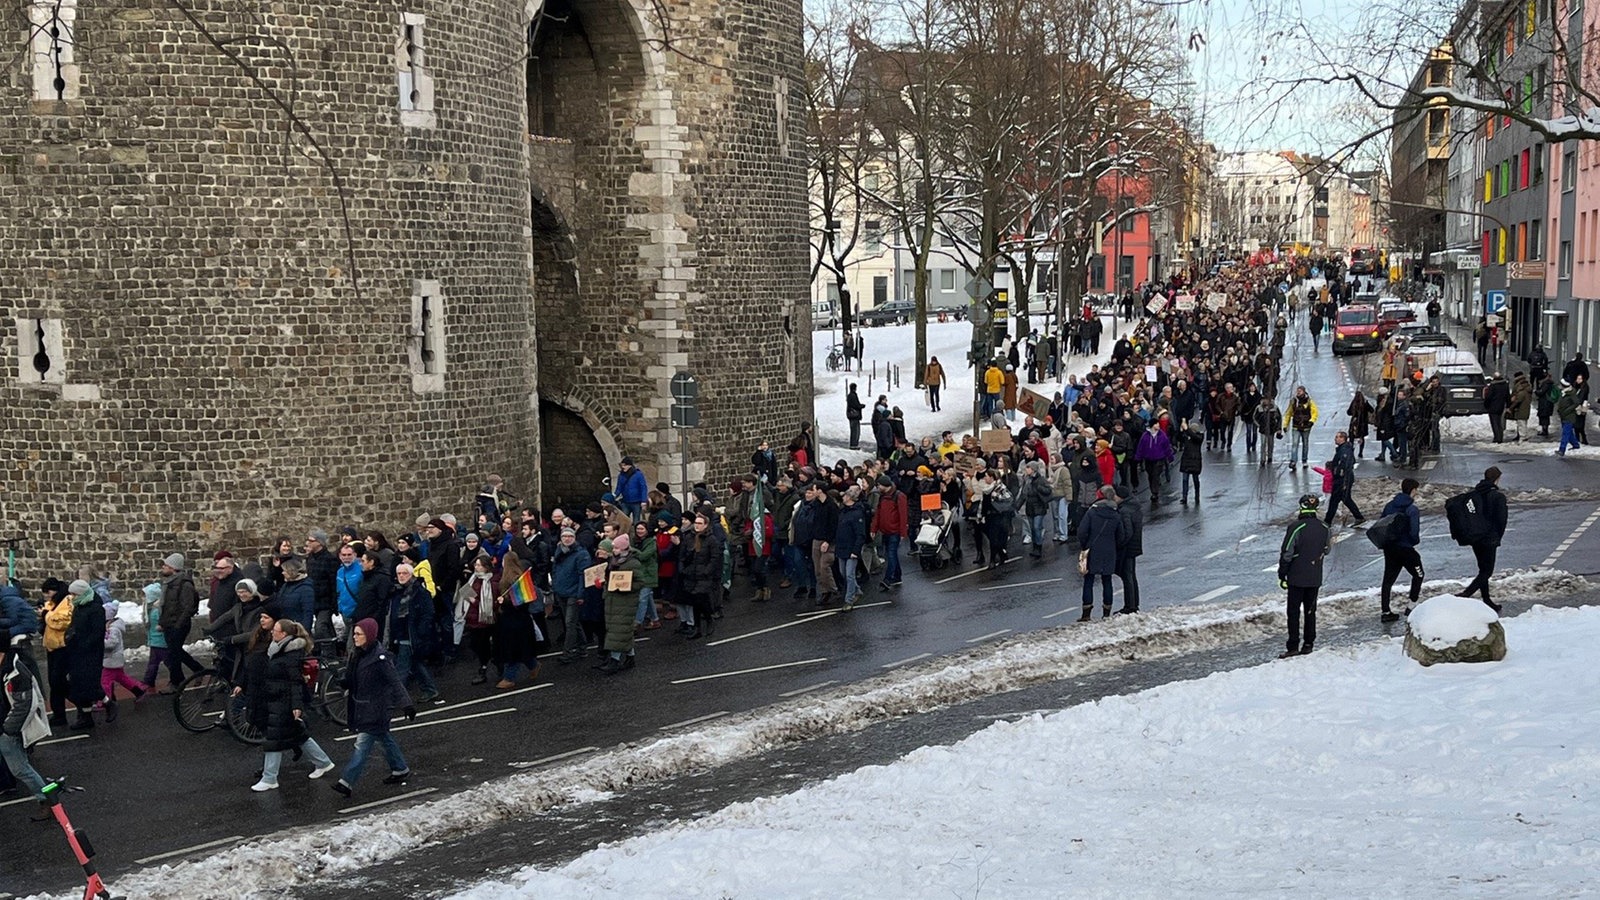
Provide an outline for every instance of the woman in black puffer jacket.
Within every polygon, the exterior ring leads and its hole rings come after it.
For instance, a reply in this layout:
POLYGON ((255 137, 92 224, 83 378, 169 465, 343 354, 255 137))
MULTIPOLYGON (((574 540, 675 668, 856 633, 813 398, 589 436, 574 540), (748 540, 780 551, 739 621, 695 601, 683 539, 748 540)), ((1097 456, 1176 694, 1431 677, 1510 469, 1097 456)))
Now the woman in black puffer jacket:
POLYGON ((273 623, 270 632, 259 632, 253 637, 244 667, 251 725, 263 732, 265 757, 260 780, 250 788, 257 792, 276 790, 283 752, 292 750, 303 751, 314 765, 309 778, 318 779, 334 768, 334 763, 309 735, 304 719, 305 699, 303 664, 311 644, 310 636, 298 622, 283 618, 273 623))

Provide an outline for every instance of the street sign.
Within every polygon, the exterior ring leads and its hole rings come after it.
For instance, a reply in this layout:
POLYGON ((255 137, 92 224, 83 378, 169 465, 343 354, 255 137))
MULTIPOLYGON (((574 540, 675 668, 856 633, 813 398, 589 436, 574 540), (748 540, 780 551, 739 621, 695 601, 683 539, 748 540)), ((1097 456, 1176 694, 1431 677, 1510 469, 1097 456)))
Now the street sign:
POLYGON ((685 429, 699 427, 700 417, 697 407, 692 404, 685 404, 674 402, 670 407, 671 427, 678 429, 685 429))
POLYGON ((1514 261, 1507 264, 1508 279, 1519 280, 1543 280, 1546 274, 1544 261, 1514 261))
POLYGON ((678 373, 671 378, 671 395, 675 401, 691 403, 697 399, 698 391, 698 384, 696 378, 688 373, 678 373))
POLYGON ((1506 305, 1506 291, 1502 290, 1492 290, 1486 292, 1485 296, 1486 306, 1486 311, 1490 313, 1498 313, 1504 309, 1506 305))
POLYGON ((994 289, 994 285, 986 279, 975 275, 964 286, 968 296, 978 300, 986 298, 994 289))

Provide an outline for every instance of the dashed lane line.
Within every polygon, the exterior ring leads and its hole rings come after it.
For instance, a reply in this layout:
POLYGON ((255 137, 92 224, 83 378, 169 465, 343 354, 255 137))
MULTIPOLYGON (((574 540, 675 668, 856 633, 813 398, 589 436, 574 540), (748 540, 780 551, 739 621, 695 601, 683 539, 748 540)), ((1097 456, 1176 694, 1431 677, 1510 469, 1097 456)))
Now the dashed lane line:
POLYGON ((1191 599, 1187 602, 1196 603, 1204 602, 1218 598, 1238 589, 1241 585, 1224 585, 1191 599))
POLYGON ((729 711, 724 710, 711 713, 701 716, 670 724, 661 726, 657 730, 664 731, 671 730, 707 721, 724 716, 729 715, 729 711))
POLYGON ((521 769, 533 768, 550 763, 595 751, 600 748, 594 746, 588 746, 530 761, 509 762, 510 767, 521 769))
POLYGON ((431 787, 409 792, 384 799, 339 810, 337 814, 341 816, 347 816, 361 811, 426 795, 436 792, 438 788, 431 787))
MULTIPOLYGON (((990 570, 987 568, 976 568, 965 572, 956 574, 934 582, 935 585, 939 585, 990 570)), ((1012 563, 1020 561, 1021 557, 1017 556, 1006 560, 1002 565, 1008 565, 1012 563)))
POLYGON ((1185 566, 1179 566, 1159 574, 1158 577, 1167 577, 1183 571, 1188 567, 1185 566))
POLYGON ((898 667, 924 659, 932 656, 932 652, 926 652, 908 658, 888 663, 882 665, 881 668, 885 669, 889 669, 898 667))
POLYGON ((830 609, 808 617, 758 630, 705 643, 707 647, 717 646, 773 632, 787 628, 808 623, 839 614, 841 610, 837 609, 830 609))
POLYGON ((1556 548, 1540 565, 1547 567, 1554 566, 1557 562, 1600 518, 1600 506, 1580 523, 1556 548))
POLYGON ((134 860, 136 864, 143 866, 156 862, 234 843, 245 840, 245 837, 236 835, 207 842, 184 848, 134 860))
POLYGON ((1207 560, 1216 558, 1230 552, 1232 548, 1222 548, 1205 555, 1203 558, 1207 560))
POLYGON ((781 669, 823 663, 829 659, 822 657, 752 668, 672 680, 671 684, 678 685, 741 675, 757 673, 781 669))
POLYGON ((782 693, 778 696, 785 698, 793 697, 812 692, 836 684, 837 680, 828 680, 816 684, 782 693))
POLYGON ((991 591, 1012 588, 1016 588, 1061 582, 1061 577, 1051 578, 1010 584, 994 585, 985 587, 978 589, 981 591, 991 591))
POLYGON ((545 682, 513 690, 508 690, 473 700, 423 710, 418 713, 418 718, 441 712, 452 712, 466 707, 489 702, 493 702, 508 697, 529 692, 554 687, 553 683, 545 682))
MULTIPOLYGON (((516 708, 506 708, 490 711, 423 722, 421 721, 399 726, 391 727, 392 732, 404 731, 450 723, 516 712, 516 708)), ((353 735, 338 736, 335 740, 340 742, 355 740, 358 735, 353 735)))
POLYGON ((984 635, 969 639, 966 639, 965 643, 979 643, 1011 632, 1013 629, 1003 629, 984 635))

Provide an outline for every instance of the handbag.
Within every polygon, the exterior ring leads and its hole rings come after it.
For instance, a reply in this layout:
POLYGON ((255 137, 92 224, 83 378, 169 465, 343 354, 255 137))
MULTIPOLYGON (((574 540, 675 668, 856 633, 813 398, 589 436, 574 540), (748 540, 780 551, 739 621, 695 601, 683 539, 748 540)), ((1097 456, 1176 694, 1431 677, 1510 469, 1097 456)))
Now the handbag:
POLYGON ((1078 556, 1078 571, 1080 575, 1088 576, 1089 568, 1089 549, 1082 549, 1078 556))

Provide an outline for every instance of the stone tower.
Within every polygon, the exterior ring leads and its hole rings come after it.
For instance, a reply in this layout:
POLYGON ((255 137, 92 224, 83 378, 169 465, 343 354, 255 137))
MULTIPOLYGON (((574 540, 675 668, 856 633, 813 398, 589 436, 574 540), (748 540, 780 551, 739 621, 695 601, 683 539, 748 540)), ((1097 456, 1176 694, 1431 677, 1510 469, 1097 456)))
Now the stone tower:
POLYGON ((668 381, 679 370, 700 377, 702 427, 690 433, 689 479, 715 479, 748 469, 750 452, 763 436, 782 446, 808 417, 812 394, 808 289, 800 0, 653 3, 649 0, 547 0, 532 23, 527 77, 532 156, 535 290, 541 324, 538 339, 544 488, 549 502, 589 499, 622 455, 631 454, 650 476, 679 486, 678 436, 670 429, 668 381))
POLYGON ((47 0, 5 14, 25 52, 0 85, 0 339, 7 371, 0 383, 0 535, 25 530, 36 552, 29 580, 85 560, 113 566, 131 580, 154 566, 154 549, 260 551, 277 535, 346 522, 398 531, 419 511, 465 510, 484 474, 497 471, 528 500, 588 489, 625 454, 663 471, 678 461, 665 417, 665 381, 680 368, 709 374, 691 456, 708 475, 732 473, 755 433, 783 439, 811 398, 800 119, 799 3, 687 5, 581 0, 561 9, 520 0, 245 4, 239 0, 47 0))

